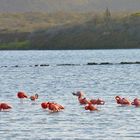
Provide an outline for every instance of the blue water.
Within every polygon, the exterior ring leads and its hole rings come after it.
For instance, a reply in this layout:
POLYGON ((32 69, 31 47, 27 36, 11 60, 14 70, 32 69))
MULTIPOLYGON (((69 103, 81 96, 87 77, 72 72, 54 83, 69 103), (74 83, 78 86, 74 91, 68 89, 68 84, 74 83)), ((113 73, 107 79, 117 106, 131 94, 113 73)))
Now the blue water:
POLYGON ((140 97, 140 64, 126 65, 91 65, 93 66, 85 65, 89 62, 98 62, 96 63, 105 62, 115 63, 126 62, 133 62, 140 61, 140 50, 135 49, 133 50, 86 50, 76 51, 0 51, 0 102, 9 102, 13 107, 12 111, 5 112, 0 112, 0 140, 13 140, 17 139, 22 140, 69 139, 81 139, 108 140, 133 140, 140 139, 140 128, 139 124, 140 120, 140 108, 136 108, 132 106, 126 107, 119 107, 115 102, 114 97, 118 95, 129 98, 131 101, 136 97, 140 97), (98 107, 99 112, 90 112, 84 110, 83 106, 79 105, 76 97, 72 96, 71 92, 81 90, 85 92, 87 98, 96 98, 100 97, 106 101, 106 105, 98 107), (54 101, 65 106, 65 110, 58 113, 51 113, 41 109, 40 104, 44 101, 54 101), (39 94, 39 98, 37 102, 33 104, 30 100, 26 100, 22 103, 17 99, 16 95, 19 90, 26 91, 30 95, 37 93, 39 94), (58 64, 80 64, 75 66, 58 66, 58 64), (33 66, 41 64, 49 64, 49 66, 44 67, 36 66, 38 67, 33 66), (18 64, 18 68, 14 66, 18 64))

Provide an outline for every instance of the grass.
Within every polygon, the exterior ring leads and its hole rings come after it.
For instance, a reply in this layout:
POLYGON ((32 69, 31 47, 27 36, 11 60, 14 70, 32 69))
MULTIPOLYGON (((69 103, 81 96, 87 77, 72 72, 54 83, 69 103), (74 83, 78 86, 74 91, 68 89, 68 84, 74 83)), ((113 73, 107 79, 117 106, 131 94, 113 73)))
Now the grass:
POLYGON ((0 50, 26 50, 30 48, 30 42, 28 41, 23 41, 21 42, 16 42, 4 43, 0 43, 0 50))

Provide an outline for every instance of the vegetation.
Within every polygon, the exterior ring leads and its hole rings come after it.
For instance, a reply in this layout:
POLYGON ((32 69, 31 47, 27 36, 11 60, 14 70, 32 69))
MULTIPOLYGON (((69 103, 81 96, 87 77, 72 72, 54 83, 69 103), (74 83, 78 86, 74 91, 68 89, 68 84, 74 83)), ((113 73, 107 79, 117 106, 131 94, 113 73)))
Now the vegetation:
POLYGON ((134 13, 127 15, 112 15, 108 8, 107 10, 106 8, 105 13, 101 14, 89 13, 64 13, 62 12, 50 14, 46 13, 35 13, 11 14, 0 14, 0 25, 1 30, 0 35, 0 49, 99 49, 134 48, 140 48, 140 13, 134 13), (7 24, 11 23, 11 25, 7 24))
POLYGON ((22 42, 16 42, 4 43, 0 43, 0 50, 28 50, 30 47, 30 42, 28 41, 24 41, 22 42))
POLYGON ((59 11, 61 12, 53 13, 48 13, 34 12, 16 13, 0 13, 0 32, 31 32, 35 30, 42 29, 46 29, 60 25, 66 25, 80 23, 87 20, 91 19, 93 15, 93 13, 66 13, 59 11))

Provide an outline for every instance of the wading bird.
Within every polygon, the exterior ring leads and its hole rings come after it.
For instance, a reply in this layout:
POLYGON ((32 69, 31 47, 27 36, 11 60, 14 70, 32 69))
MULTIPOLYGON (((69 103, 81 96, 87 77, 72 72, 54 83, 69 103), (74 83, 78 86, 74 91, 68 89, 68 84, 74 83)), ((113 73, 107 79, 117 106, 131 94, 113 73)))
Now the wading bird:
POLYGON ((85 106, 85 110, 94 111, 98 111, 98 109, 92 104, 90 103, 85 106))
POLYGON ((30 100, 35 101, 37 98, 38 100, 39 95, 37 94, 30 96, 30 100))
POLYGON ((73 92, 72 94, 75 96, 78 96, 78 100, 81 105, 83 104, 87 104, 91 102, 84 97, 84 92, 80 91, 75 92, 77 93, 73 92))
POLYGON ((17 97, 20 99, 28 98, 27 94, 25 92, 21 91, 20 90, 17 94, 17 97))
POLYGON ((115 97, 117 104, 124 105, 131 105, 131 103, 128 99, 124 98, 119 97, 121 96, 117 96, 115 97))
POLYGON ((3 110, 8 110, 12 108, 11 105, 10 105, 6 103, 0 103, 0 111, 3 110))
POLYGON ((99 99, 91 99, 90 102, 94 105, 104 105, 105 103, 105 101, 101 99, 97 98, 99 99))
POLYGON ((47 109, 47 107, 50 111, 55 112, 61 111, 61 110, 65 108, 61 105, 57 103, 51 102, 43 102, 42 104, 41 102, 41 106, 43 109, 47 109))

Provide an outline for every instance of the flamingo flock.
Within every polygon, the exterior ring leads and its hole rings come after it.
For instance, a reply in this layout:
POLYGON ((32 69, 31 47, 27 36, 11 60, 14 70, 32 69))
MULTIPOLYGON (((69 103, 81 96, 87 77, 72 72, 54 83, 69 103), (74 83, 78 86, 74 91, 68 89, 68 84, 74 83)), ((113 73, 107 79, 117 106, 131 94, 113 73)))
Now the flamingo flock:
MULTIPOLYGON (((84 105, 84 109, 90 111, 97 111, 99 110, 97 106, 100 105, 105 105, 105 101, 99 98, 97 99, 88 99, 85 97, 85 93, 82 91, 76 91, 78 92, 73 92, 72 95, 77 96, 78 100, 78 103, 79 101, 80 105, 84 105)), ((49 102, 45 101, 46 102, 42 102, 41 105, 40 105, 42 109, 47 110, 53 112, 58 112, 64 110, 64 106, 61 105, 57 103, 53 102, 49 102)), ((136 107, 140 107, 140 99, 136 98, 135 98, 132 103, 129 99, 123 97, 117 96, 115 98, 116 103, 122 106, 127 106, 134 105, 136 107)), ((39 97, 39 95, 37 94, 31 95, 33 96, 28 96, 26 92, 22 91, 20 91, 17 93, 17 97, 22 101, 25 99, 30 99, 32 101, 36 101, 39 97)), ((9 104, 4 102, 0 102, 0 111, 4 111, 12 109, 12 106, 9 104)))
POLYGON ((86 98, 84 92, 80 91, 76 91, 78 92, 74 92, 72 93, 73 95, 78 97, 78 100, 81 105, 86 105, 85 108, 85 110, 93 111, 98 110, 96 106, 94 105, 104 105, 105 103, 105 101, 101 99, 97 98, 99 99, 92 99, 90 100, 86 98))

